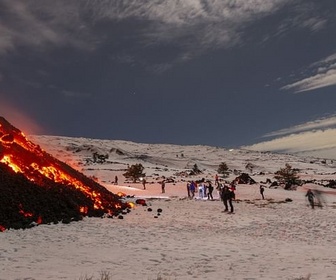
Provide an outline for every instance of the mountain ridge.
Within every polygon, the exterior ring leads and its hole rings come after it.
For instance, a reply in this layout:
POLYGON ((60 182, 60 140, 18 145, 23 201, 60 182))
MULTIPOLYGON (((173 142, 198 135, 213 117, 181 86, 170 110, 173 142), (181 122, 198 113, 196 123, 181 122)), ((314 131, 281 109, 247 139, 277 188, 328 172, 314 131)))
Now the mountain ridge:
POLYGON ((168 176, 175 172, 179 172, 187 169, 191 169, 196 164, 203 172, 203 176, 211 179, 217 172, 218 167, 221 162, 226 162, 231 172, 247 172, 253 174, 265 174, 271 176, 278 170, 284 167, 287 163, 311 175, 321 173, 333 175, 335 165, 333 160, 327 160, 309 156, 305 157, 300 157, 296 155, 275 153, 263 151, 262 152, 244 149, 231 149, 201 145, 150 144, 138 143, 122 140, 111 140, 82 138, 40 135, 30 136, 35 142, 40 144, 46 150, 71 165, 81 169, 84 174, 100 178, 104 182, 110 182, 114 178, 114 174, 121 176, 124 171, 130 164, 140 163, 144 166, 148 175, 153 176, 159 175, 168 176), (101 155, 106 157, 103 163, 94 162, 94 151, 99 151, 101 155), (253 171, 248 171, 246 167, 248 163, 253 163, 253 171), (91 151, 88 153, 88 146, 91 151), (117 150, 123 153, 116 153, 117 150), (67 147, 71 147, 70 151, 67 147))

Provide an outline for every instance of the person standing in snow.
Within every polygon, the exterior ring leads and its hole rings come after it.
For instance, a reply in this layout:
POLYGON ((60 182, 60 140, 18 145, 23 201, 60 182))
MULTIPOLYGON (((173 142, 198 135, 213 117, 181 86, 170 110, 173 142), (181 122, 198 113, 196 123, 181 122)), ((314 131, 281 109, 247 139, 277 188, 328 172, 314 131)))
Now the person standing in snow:
POLYGON ((224 206, 225 207, 224 212, 228 212, 228 206, 230 206, 230 213, 232 213, 234 212, 234 208, 232 202, 232 201, 234 198, 234 192, 231 190, 230 190, 228 186, 224 185, 224 186, 221 193, 221 198, 223 202, 224 206))
POLYGON ((232 198, 233 200, 237 197, 235 197, 236 186, 233 181, 230 185, 229 191, 230 189, 231 192, 232 198))
POLYGON ((214 188, 211 183, 211 181, 208 181, 208 193, 207 196, 209 201, 210 199, 213 200, 213 197, 212 193, 214 188))
POLYGON ((190 192, 191 198, 194 198, 196 189, 196 185, 194 181, 193 180, 190 184, 189 189, 190 187, 190 192))
POLYGON ((314 199, 315 195, 314 194, 311 190, 312 189, 308 189, 308 190, 305 196, 308 198, 309 203, 312 208, 313 210, 314 208, 314 199))
POLYGON ((199 183, 198 189, 199 199, 203 199, 204 197, 204 185, 202 181, 201 183, 199 183))
POLYGON ((219 184, 219 178, 217 173, 215 176, 215 186, 218 186, 219 184))
POLYGON ((165 180, 162 180, 161 185, 162 193, 165 193, 165 180))
POLYGON ((235 188, 231 190, 229 190, 229 196, 228 201, 230 208, 230 213, 233 213, 234 211, 234 209, 232 201, 235 200, 236 196, 235 195, 235 191, 234 193, 235 188))
POLYGON ((263 201, 264 199, 264 188, 261 184, 260 187, 260 193, 262 197, 263 201))

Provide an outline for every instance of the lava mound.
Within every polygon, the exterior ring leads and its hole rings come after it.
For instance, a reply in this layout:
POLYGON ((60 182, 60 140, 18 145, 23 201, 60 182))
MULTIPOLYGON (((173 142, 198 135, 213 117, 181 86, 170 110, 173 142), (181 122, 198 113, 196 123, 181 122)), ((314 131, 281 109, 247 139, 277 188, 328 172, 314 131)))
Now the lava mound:
POLYGON ((112 193, 96 182, 63 162, 58 160, 27 139, 21 131, 13 126, 5 119, 0 116, 0 230, 26 228, 43 223, 56 223, 60 222, 67 223, 80 220, 83 216, 101 217, 105 214, 118 216, 122 211, 131 207, 128 203, 123 202, 120 197, 112 193))

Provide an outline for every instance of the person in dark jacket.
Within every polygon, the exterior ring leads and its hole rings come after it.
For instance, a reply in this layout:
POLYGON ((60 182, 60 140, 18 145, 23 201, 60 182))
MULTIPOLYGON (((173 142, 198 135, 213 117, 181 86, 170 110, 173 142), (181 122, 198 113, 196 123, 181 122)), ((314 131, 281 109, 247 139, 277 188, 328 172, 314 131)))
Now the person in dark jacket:
POLYGON ((306 194, 305 196, 307 197, 310 205, 311 205, 312 209, 314 209, 314 198, 315 196, 313 192, 309 189, 306 194))
POLYGON ((196 189, 196 184, 193 180, 190 184, 189 189, 190 187, 190 192, 191 198, 194 198, 196 189))
POLYGON ((143 189, 146 190, 146 180, 144 177, 142 180, 143 189))
POLYGON ((208 199, 209 201, 210 199, 213 200, 213 195, 212 195, 214 188, 211 183, 212 182, 208 181, 208 187, 207 185, 208 191, 207 195, 208 199))
POLYGON ((232 213, 234 212, 234 208, 232 202, 232 201, 234 198, 234 192, 228 188, 229 187, 225 185, 222 190, 221 193, 221 198, 223 202, 224 206, 225 207, 224 212, 228 212, 228 206, 230 206, 230 213, 232 213))
POLYGON ((263 201, 264 199, 264 186, 260 185, 260 193, 262 197, 263 201))
POLYGON ((165 180, 166 179, 162 180, 161 185, 162 193, 165 193, 165 180))

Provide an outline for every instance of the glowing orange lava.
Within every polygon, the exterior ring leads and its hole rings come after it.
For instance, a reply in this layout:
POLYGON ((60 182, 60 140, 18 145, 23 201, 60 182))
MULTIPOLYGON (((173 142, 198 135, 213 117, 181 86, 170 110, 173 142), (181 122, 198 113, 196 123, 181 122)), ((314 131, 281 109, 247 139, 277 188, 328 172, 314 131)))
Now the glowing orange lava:
MULTIPOLYGON (((66 205, 75 208, 78 214, 83 215, 98 216, 107 213, 114 215, 120 213, 122 209, 135 207, 133 203, 126 203, 120 200, 126 196, 124 193, 113 194, 101 185, 73 168, 65 163, 58 160, 44 150, 39 146, 28 140, 24 133, 14 127, 2 117, 0 117, 0 162, 8 166, 16 173, 21 174, 30 181, 28 185, 44 188, 44 191, 51 191, 51 196, 63 197, 69 194, 74 195, 73 199, 66 199, 66 205)), ((40 223, 52 220, 53 216, 44 215, 40 208, 28 202, 22 202, 18 210, 21 217, 25 217, 29 221, 38 217, 36 223, 40 223)), ((10 228, 10 223, 6 220, 7 224, 2 221, 2 225, 0 225, 0 231, 6 227, 10 228)), ((46 210, 45 205, 42 210, 46 210)))

